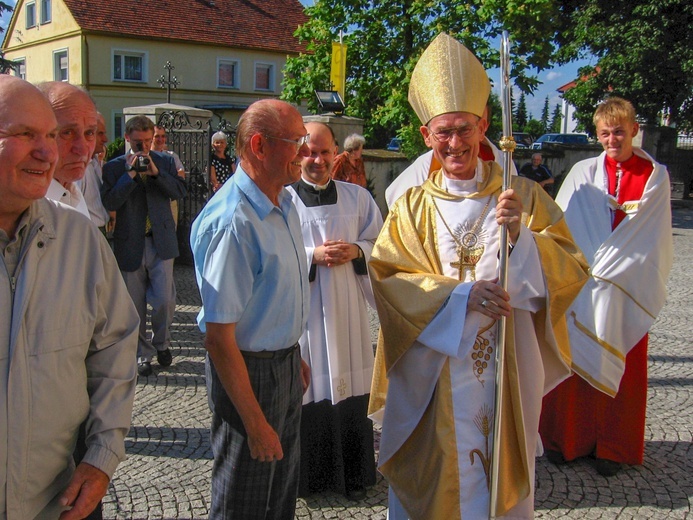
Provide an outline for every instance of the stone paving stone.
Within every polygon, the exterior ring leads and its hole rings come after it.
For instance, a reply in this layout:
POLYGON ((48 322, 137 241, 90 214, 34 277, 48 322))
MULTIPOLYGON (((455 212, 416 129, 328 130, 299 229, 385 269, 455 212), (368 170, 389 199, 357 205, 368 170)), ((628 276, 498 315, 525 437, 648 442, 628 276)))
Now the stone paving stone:
MULTIPOLYGON (((648 403, 644 465, 626 468, 615 477, 606 479, 598 475, 588 460, 580 460, 558 467, 551 464, 543 457, 537 458, 535 503, 537 519, 693 519, 693 352, 690 339, 693 334, 693 270, 690 266, 693 255, 693 209, 676 206, 673 212, 675 261, 668 284, 668 301, 651 331, 648 403)), ((177 304, 172 332, 174 361, 172 367, 162 368, 154 363, 154 375, 138 380, 132 426, 126 440, 127 460, 119 466, 104 501, 104 519, 162 519, 194 520, 208 518, 212 456, 208 438, 210 418, 204 379, 204 337, 195 324, 200 302, 192 267, 176 266, 177 304)), ((380 475, 362 503, 353 503, 340 495, 325 493, 297 500, 296 519, 386 519, 387 485, 380 475)), ((372 339, 376 339, 378 323, 376 313, 371 313, 372 339)), ((376 451, 379 444, 379 431, 376 427, 376 451)))

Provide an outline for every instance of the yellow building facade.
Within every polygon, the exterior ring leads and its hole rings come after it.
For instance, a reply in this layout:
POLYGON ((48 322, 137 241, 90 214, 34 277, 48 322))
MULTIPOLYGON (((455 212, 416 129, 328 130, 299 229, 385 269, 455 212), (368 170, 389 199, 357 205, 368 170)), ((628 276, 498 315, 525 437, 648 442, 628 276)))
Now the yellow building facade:
POLYGON ((16 74, 33 83, 56 80, 82 86, 90 92, 99 110, 106 118, 110 138, 123 135, 123 108, 167 102, 167 92, 161 85, 160 78, 168 80, 167 61, 174 67, 169 74, 177 80, 177 88, 170 90, 171 103, 209 109, 218 117, 234 123, 249 104, 258 99, 280 96, 282 73, 287 56, 299 53, 301 48, 292 36, 299 23, 305 20, 300 1, 282 16, 274 16, 272 9, 286 8, 287 3, 268 0, 263 12, 247 11, 247 2, 228 0, 224 2, 180 0, 176 8, 178 13, 157 12, 157 3, 142 4, 142 11, 134 15, 128 11, 119 12, 119 4, 111 0, 99 2, 79 2, 75 0, 18 0, 2 44, 5 58, 18 63, 16 74), (141 20, 158 20, 154 27, 141 20))

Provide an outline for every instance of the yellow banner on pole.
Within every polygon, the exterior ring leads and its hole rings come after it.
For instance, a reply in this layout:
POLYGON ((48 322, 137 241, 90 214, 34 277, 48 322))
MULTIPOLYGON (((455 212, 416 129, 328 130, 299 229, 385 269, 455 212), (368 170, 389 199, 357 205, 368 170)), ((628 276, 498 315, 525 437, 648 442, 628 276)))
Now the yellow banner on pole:
POLYGON ((332 45, 332 55, 330 79, 334 89, 339 92, 343 100, 345 100, 345 89, 346 65, 347 45, 343 43, 333 42, 332 45))

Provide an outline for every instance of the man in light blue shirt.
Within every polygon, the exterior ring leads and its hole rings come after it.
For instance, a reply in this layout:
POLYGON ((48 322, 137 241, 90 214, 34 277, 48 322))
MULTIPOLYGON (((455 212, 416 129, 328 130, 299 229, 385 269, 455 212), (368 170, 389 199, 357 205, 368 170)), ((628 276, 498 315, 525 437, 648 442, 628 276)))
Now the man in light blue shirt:
POLYGON ((302 396, 309 382, 309 367, 302 361, 297 343, 306 324, 309 306, 309 289, 307 265, 298 216, 285 186, 300 179, 302 158, 309 154, 308 139, 300 114, 289 104, 276 100, 263 100, 252 104, 239 120, 236 146, 241 162, 235 174, 212 198, 192 225, 191 243, 203 306, 198 318, 199 327, 206 334, 208 394, 213 415, 211 438, 215 460, 212 472, 212 502, 209 518, 294 519, 300 452, 299 428, 302 396))

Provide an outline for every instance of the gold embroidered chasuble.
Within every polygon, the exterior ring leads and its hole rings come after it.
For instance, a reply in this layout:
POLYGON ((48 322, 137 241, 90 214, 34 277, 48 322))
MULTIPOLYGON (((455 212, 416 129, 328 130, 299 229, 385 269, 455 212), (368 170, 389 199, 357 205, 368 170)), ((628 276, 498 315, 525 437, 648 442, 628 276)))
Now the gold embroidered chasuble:
MULTIPOLYGON (((410 190, 394 205, 375 246, 370 264, 371 277, 381 324, 369 411, 372 415, 384 407, 387 394, 387 372, 412 345, 461 281, 443 275, 438 251, 436 209, 432 199, 461 200, 465 198, 449 194, 442 189, 442 172, 438 171, 420 187, 410 190)), ((532 233, 543 269, 547 291, 546 307, 532 317, 545 371, 544 390, 548 391, 568 375, 571 361, 564 314, 586 280, 586 263, 573 242, 560 210, 537 184, 522 178, 513 178, 513 188, 520 195, 523 206, 523 223, 532 233)), ((459 503, 458 455, 455 448, 449 372, 443 370, 436 384, 436 390, 421 420, 400 449, 388 460, 381 463, 381 469, 412 518, 460 518, 459 503), (413 471, 422 473, 429 486, 421 486, 419 480, 411 478, 413 471)), ((503 411, 501 478, 499 513, 503 514, 528 495, 531 485, 527 459, 535 454, 527 453, 520 391, 521 379, 537 374, 518 374, 512 316, 510 317, 506 342, 506 407, 503 411)), ((486 198, 500 195, 502 181, 501 168, 495 163, 485 161, 479 190, 466 198, 486 198)))

